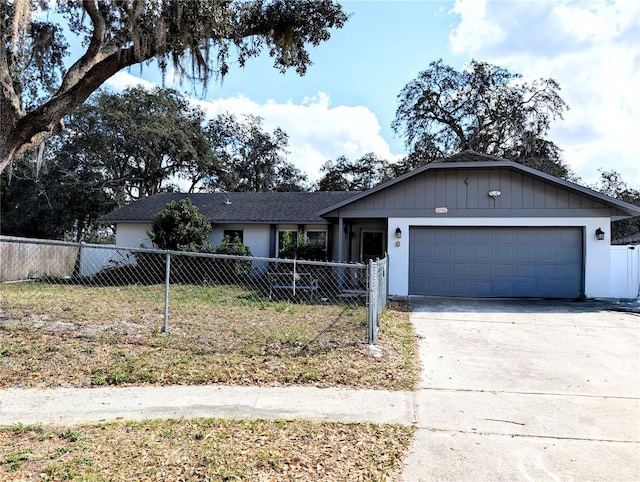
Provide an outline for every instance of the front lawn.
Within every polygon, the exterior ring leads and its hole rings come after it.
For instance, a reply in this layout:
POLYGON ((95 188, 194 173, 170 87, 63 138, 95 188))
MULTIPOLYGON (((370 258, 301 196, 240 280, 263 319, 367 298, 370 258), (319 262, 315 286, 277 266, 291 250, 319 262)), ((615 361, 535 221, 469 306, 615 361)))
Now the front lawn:
POLYGON ((354 304, 329 304, 311 305, 261 299, 245 288, 230 286, 171 285, 169 332, 163 334, 164 286, 96 287, 28 282, 0 285, 0 387, 31 387, 179 384, 291 385, 296 384, 401 390, 414 388, 418 377, 416 341, 407 314, 400 309, 387 309, 383 315, 376 345, 382 348, 382 358, 374 359, 365 343, 366 323, 365 307, 354 304))
POLYGON ((97 481, 120 480, 248 480, 255 481, 296 480, 313 481, 394 480, 398 477, 414 431, 414 427, 369 424, 319 423, 304 421, 246 421, 211 419, 160 420, 63 427, 18 425, 0 430, 0 480, 76 480, 97 481))

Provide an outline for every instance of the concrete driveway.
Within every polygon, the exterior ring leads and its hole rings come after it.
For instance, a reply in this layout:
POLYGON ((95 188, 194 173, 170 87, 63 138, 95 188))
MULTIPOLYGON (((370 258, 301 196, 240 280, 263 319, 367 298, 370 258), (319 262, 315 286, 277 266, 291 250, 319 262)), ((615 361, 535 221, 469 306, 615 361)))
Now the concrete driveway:
POLYGON ((421 339, 422 382, 416 398, 419 433, 407 461, 405 481, 462 480, 640 480, 640 315, 605 310, 606 304, 595 302, 571 302, 421 298, 412 298, 411 319, 421 339))

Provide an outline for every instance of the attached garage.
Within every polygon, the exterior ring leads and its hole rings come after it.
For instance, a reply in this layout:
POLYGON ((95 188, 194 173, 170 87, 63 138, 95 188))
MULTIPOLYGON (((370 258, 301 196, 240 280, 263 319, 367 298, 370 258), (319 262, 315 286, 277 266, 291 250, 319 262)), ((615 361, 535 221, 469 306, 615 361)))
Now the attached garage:
POLYGON ((469 297, 550 298, 574 299, 610 296, 612 283, 610 237, 610 221, 640 215, 639 207, 511 161, 471 151, 464 151, 436 162, 432 162, 327 208, 319 214, 337 225, 338 259, 342 261, 358 242, 357 233, 352 227, 365 220, 370 223, 378 222, 381 230, 386 223, 386 250, 389 260, 389 294, 396 296, 420 295, 469 297))
POLYGON ((578 298, 584 294, 583 283, 583 229, 579 227, 486 227, 410 227, 409 252, 409 295, 416 295, 483 297, 578 298))

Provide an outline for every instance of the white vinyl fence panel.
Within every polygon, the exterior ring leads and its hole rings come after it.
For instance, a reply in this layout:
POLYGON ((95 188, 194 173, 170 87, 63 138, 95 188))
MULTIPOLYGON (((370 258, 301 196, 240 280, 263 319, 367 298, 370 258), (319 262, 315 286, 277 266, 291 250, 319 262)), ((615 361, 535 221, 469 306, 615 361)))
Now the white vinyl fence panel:
POLYGON ((640 246, 611 246, 611 298, 628 299, 637 299, 640 294, 640 246))
POLYGON ((80 269, 79 274, 82 276, 92 276, 106 268, 113 268, 126 265, 135 266, 136 262, 134 254, 125 249, 119 248, 114 245, 88 246, 81 242, 80 257, 80 269))

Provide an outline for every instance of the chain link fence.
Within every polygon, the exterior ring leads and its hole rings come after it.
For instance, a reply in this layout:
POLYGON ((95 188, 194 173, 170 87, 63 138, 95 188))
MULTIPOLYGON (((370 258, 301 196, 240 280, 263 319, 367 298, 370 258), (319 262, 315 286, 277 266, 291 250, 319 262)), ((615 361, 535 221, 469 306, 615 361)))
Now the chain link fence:
POLYGON ((288 349, 322 350, 346 344, 373 343, 376 338, 379 314, 386 306, 386 260, 369 265, 177 252, 18 238, 0 236, 0 319, 22 320, 26 323, 62 329, 67 325, 81 326, 86 336, 93 336, 98 332, 117 337, 135 337, 144 332, 178 332, 202 346, 203 350, 240 350, 250 355, 288 349))

